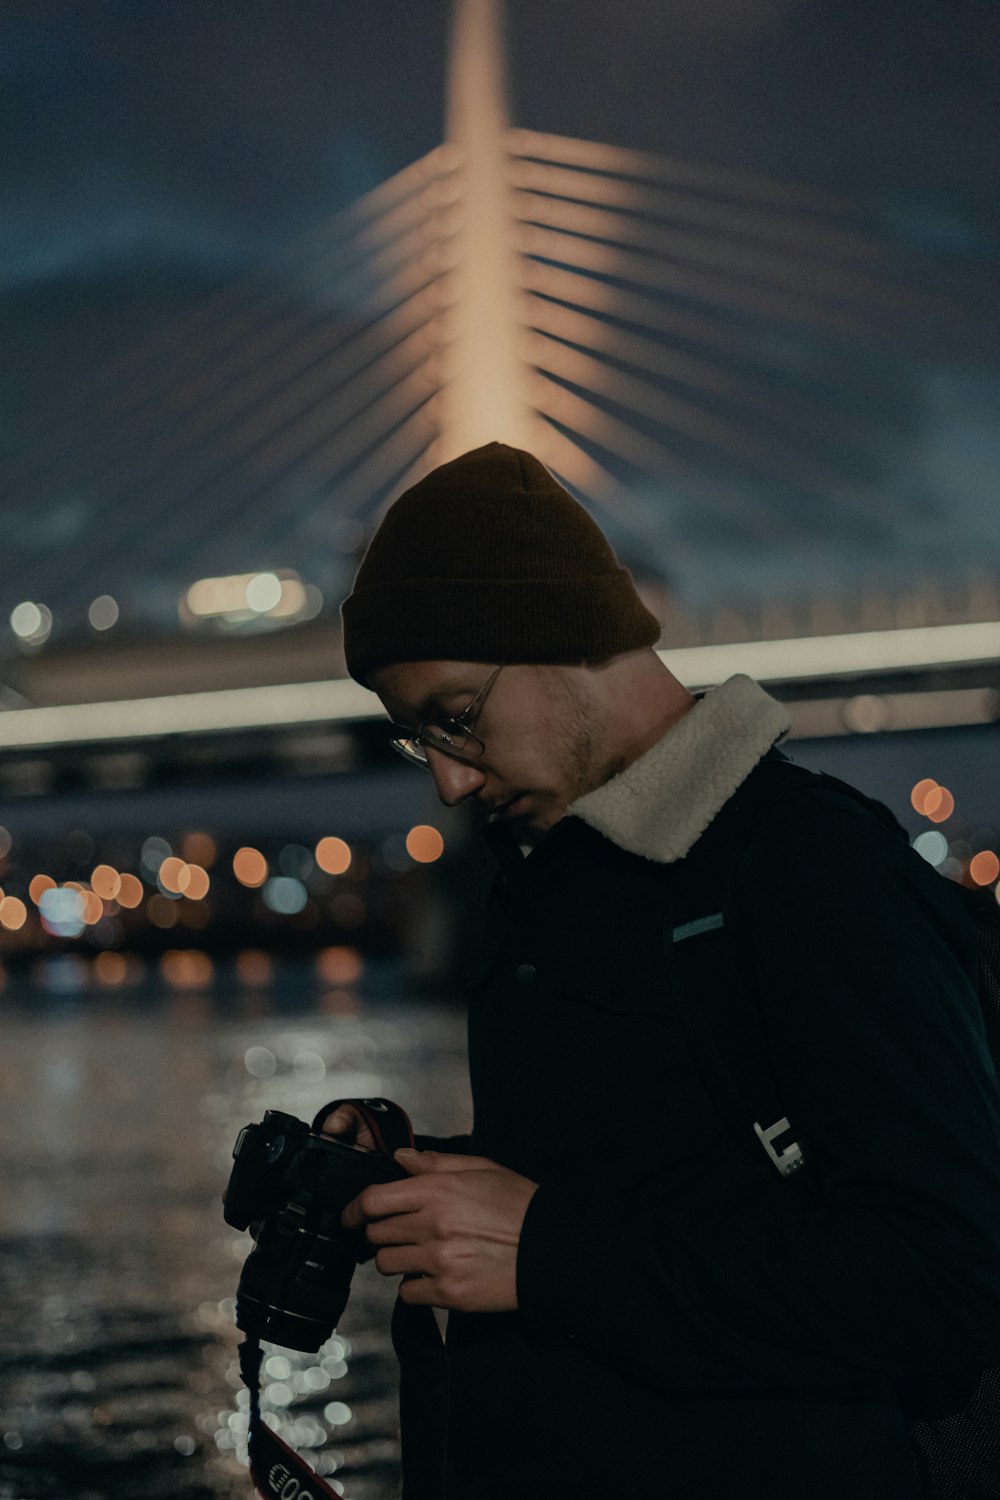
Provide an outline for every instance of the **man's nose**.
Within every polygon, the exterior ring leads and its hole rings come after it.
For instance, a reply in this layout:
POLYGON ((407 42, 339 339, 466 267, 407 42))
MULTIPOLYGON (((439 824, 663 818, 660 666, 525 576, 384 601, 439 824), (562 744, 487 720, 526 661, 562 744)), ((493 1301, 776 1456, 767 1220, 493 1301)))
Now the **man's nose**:
POLYGON ((486 776, 475 764, 457 760, 430 747, 426 752, 438 797, 447 806, 456 806, 478 791, 485 784, 486 776))

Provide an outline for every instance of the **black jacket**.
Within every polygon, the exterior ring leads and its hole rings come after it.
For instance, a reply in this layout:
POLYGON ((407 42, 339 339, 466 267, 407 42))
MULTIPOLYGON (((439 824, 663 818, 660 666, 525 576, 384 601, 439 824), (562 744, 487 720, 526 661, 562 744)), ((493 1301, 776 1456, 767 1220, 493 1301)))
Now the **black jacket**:
MULTIPOLYGON (((905 1424, 895 1394, 899 1378, 1000 1362, 1000 1112, 971 983, 971 933, 953 889, 913 852, 848 802, 840 810, 795 792, 766 818, 735 890, 777 1070, 810 1152, 809 1180, 794 1186, 736 1144, 705 1089, 672 998, 663 940, 667 906, 684 900, 685 854, 662 861, 622 846, 592 823, 615 824, 615 784, 609 797, 585 800, 524 860, 502 827, 487 832, 503 870, 481 968, 472 985, 468 1036, 476 1125, 464 1148, 496 1160, 540 1183, 524 1224, 518 1262, 519 1312, 510 1315, 450 1315, 445 1352, 428 1309, 398 1308, 406 1500, 673 1494, 686 1500, 760 1496, 772 1500, 900 1500, 911 1495, 905 1424)), ((657 817, 630 821, 627 805, 621 838, 640 843, 657 817)), ((726 967, 705 947, 706 1004, 726 967)), ((719 728, 705 714, 693 737, 702 755, 719 728)), ((668 763, 651 781, 668 795, 678 769, 668 763)), ((752 766, 761 752, 749 725, 745 750, 752 766)), ((632 778, 632 790, 648 796, 650 779, 632 778)), ((708 824, 725 819, 726 797, 708 824)))

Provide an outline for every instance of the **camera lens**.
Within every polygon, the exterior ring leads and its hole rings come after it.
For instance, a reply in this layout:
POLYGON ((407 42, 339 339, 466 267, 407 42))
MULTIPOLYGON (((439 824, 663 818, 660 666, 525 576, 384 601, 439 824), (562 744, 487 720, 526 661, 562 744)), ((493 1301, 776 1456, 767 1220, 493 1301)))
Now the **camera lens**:
POLYGON ((235 1228, 253 1226, 256 1243, 242 1270, 236 1300, 237 1326, 250 1335, 305 1352, 316 1352, 335 1329, 348 1299, 352 1275, 364 1243, 359 1235, 345 1231, 339 1222, 343 1210, 367 1184, 392 1180, 406 1175, 389 1156, 367 1151, 311 1133, 306 1125, 291 1116, 269 1111, 260 1126, 247 1126, 240 1136, 226 1198, 225 1217, 235 1228))

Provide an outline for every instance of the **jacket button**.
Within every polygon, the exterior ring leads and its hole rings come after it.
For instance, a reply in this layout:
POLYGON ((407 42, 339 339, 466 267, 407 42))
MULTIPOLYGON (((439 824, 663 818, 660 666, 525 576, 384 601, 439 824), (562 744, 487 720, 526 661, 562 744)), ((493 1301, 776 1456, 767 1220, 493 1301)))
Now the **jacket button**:
POLYGON ((526 985, 531 984, 536 977, 536 970, 534 966, 527 963, 523 963, 516 968, 514 977, 519 984, 526 985))

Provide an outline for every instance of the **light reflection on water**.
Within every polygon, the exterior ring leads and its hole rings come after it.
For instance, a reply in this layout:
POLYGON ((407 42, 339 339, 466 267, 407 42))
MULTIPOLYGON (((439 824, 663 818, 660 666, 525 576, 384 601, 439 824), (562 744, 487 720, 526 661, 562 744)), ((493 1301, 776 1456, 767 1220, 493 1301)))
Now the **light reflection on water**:
MULTIPOLYGON (((224 1225, 220 1203, 238 1127, 274 1107, 308 1118, 330 1098, 382 1093, 407 1105, 419 1128, 449 1134, 469 1118, 464 1078, 464 1023, 457 1009, 423 1000, 360 1000, 346 993, 278 1013, 260 990, 222 1005, 206 996, 76 997, 70 1002, 5 1001, 0 1057, 0 1278, 4 1311, 0 1323, 0 1500, 245 1500, 252 1492, 245 1467, 246 1397, 239 1381, 231 1300, 250 1239, 224 1225)), ((398 1493, 396 1370, 387 1332, 394 1287, 367 1265, 358 1272, 341 1328, 318 1356, 275 1349, 265 1365, 265 1406, 271 1422, 352 1500, 394 1500, 398 1493)))

